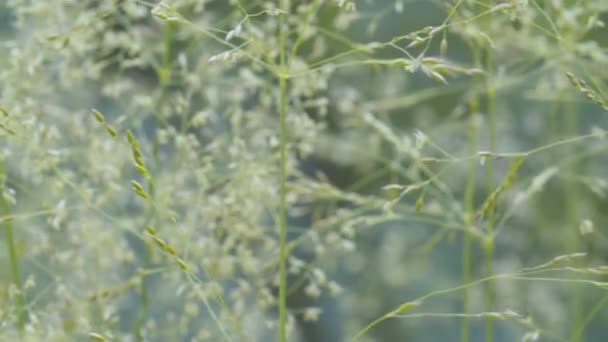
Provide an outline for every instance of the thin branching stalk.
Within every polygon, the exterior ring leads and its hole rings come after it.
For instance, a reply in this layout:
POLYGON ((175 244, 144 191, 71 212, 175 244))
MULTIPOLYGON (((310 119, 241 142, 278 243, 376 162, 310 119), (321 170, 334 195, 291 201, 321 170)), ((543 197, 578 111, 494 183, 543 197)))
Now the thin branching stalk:
MULTIPOLYGON (((166 97, 167 87, 168 82, 171 75, 171 55, 174 27, 174 23, 166 23, 163 39, 163 49, 162 64, 160 68, 157 72, 159 80, 159 94, 156 99, 154 108, 160 108, 166 97)), ((142 275, 139 288, 140 294, 140 306, 135 327, 135 335, 138 342, 143 341, 142 330, 146 320, 150 304, 149 301, 149 295, 148 280, 146 275, 142 275)), ((143 263, 144 270, 152 266, 152 249, 149 240, 144 240, 143 263)), ((151 222, 155 220, 156 212, 155 206, 151 206, 144 226, 148 226, 151 222)), ((159 164, 158 155, 158 141, 154 138, 152 149, 153 159, 156 164, 159 164)), ((148 186, 148 193, 153 199, 155 195, 155 187, 154 180, 150 178, 148 186)))

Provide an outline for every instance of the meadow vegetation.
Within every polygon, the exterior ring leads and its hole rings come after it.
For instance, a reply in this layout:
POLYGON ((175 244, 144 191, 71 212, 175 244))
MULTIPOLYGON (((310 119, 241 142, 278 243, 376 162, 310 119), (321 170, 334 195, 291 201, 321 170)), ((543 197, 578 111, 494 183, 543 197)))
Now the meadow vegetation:
POLYGON ((544 0, 273 0, 59 0, 43 1, 7 0, 0 3, 0 335, 1 341, 356 341, 604 341, 608 299, 608 178, 608 38, 606 1, 544 0))

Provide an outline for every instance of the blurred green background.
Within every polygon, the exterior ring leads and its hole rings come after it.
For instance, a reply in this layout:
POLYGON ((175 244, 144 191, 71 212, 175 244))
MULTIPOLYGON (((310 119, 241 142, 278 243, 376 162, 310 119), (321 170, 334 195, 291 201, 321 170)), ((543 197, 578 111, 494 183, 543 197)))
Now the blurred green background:
MULTIPOLYGON (((291 149, 294 182, 322 173, 337 190, 388 202, 400 192, 381 190, 386 184, 414 184, 428 177, 417 162, 363 119, 370 113, 412 148, 424 137, 423 156, 448 160, 428 167, 442 185, 431 184, 424 194, 407 195, 394 208, 397 218, 353 224, 358 233, 344 245, 320 228, 319 236, 328 252, 320 253, 312 240, 295 249, 295 256, 320 269, 344 288, 340 296, 311 298, 304 286, 296 286, 289 300, 292 308, 315 306, 324 309, 317 323, 295 315, 302 342, 348 340, 368 323, 404 303, 433 291, 455 287, 468 281, 486 277, 488 264, 480 240, 470 239, 468 272, 464 267, 462 222, 471 208, 479 208, 508 173, 514 159, 502 156, 480 164, 477 151, 524 152, 555 144, 527 157, 510 189, 502 194, 495 209, 497 233, 492 258, 494 275, 542 265, 557 256, 583 252, 589 255, 570 264, 580 269, 605 264, 607 256, 606 140, 588 135, 606 129, 607 113, 567 81, 566 71, 586 80, 600 98, 607 99, 608 31, 594 22, 608 19, 608 6, 600 1, 514 1, 504 8, 491 1, 356 1, 356 11, 349 12, 336 1, 292 1, 291 43, 299 29, 314 30, 302 43, 294 62, 310 67, 333 56, 344 56, 326 63, 336 69, 290 79, 291 138, 311 144, 291 149), (373 61, 437 56, 464 69, 480 68, 484 73, 455 72, 445 84, 419 69, 412 73, 401 66, 373 61), (409 48, 408 33, 442 25, 450 14, 449 26, 426 44, 409 48), (363 49, 367 43, 392 41, 399 48, 363 49), (593 221, 594 232, 583 235, 580 225, 593 221), (537 190, 521 197, 541 181, 539 174, 549 177, 537 190), (447 53, 442 56, 441 40, 447 41, 447 53), (420 203, 422 213, 412 209, 420 203)), ((274 60, 276 22, 273 16, 253 17, 244 24, 245 36, 235 40, 249 54, 229 66, 216 67, 208 60, 228 48, 210 36, 222 37, 245 16, 235 1, 175 1, 170 4, 195 25, 161 22, 150 15, 151 3, 135 1, 58 1, 16 1, 0 4, 0 99, 19 131, 17 139, 5 133, 4 163, 8 170, 5 182, 19 194, 14 213, 32 214, 42 208, 56 208, 64 196, 70 207, 81 182, 92 188, 121 191, 114 181, 135 174, 125 169, 130 152, 93 139, 106 134, 91 121, 89 108, 98 108, 110 123, 133 129, 160 179, 185 178, 166 188, 196 191, 197 177, 186 178, 181 171, 210 159, 217 168, 209 183, 221 184, 222 173, 232 175, 231 163, 247 160, 252 170, 244 170, 235 198, 251 196, 250 201, 216 219, 239 218, 239 210, 276 195, 278 185, 252 195, 244 189, 258 176, 272 184, 276 165, 272 150, 256 150, 255 140, 276 128, 274 75, 246 59, 251 54, 264 61, 274 60), (196 157, 181 154, 179 144, 147 148, 162 130, 171 138, 190 132, 200 139, 196 157), (99 164, 109 179, 88 179, 88 165, 99 164), (210 122, 206 128, 185 128, 198 112, 210 122), (55 162, 45 149, 67 151, 72 157, 55 162), (49 146, 44 141, 52 125, 62 134, 49 146), (250 152, 249 160, 226 146, 236 146, 250 152), (227 142, 242 133, 245 147, 227 142), (56 185, 59 176, 74 188, 56 185), (212 141, 226 135, 226 145, 212 141)), ((529 281, 506 278, 494 281, 493 310, 488 310, 485 283, 468 290, 469 313, 512 310, 533 320, 542 341, 602 341, 606 340, 606 288, 568 281, 529 281)), ((68 318, 50 318, 61 297, 44 285, 62 277, 75 286, 92 274, 103 277, 102 258, 104 247, 92 254, 84 236, 68 245, 60 231, 48 233, 52 221, 41 217, 16 233, 21 246, 21 274, 37 273, 37 284, 26 297, 40 313, 37 319, 52 327, 31 338, 43 340, 56 328, 55 340, 87 338, 79 328, 71 330, 68 318), (75 267, 84 271, 77 275, 64 264, 45 263, 45 256, 63 252, 71 251, 65 258, 87 257, 75 267), (27 252, 37 239, 44 240, 45 249, 27 252)), ((370 341, 458 341, 462 339, 463 290, 430 299, 412 313, 432 313, 425 316, 386 320, 363 337, 370 341)), ((289 203, 304 210, 289 217, 292 241, 317 229, 317 222, 345 211, 377 218, 382 209, 344 198, 302 195, 289 203)), ((126 226, 169 219, 120 197, 91 198, 94 203, 126 226)), ((127 332, 140 323, 141 295, 132 290, 112 304, 119 323, 96 325, 116 332, 116 341, 138 340, 127 332)), ((168 310, 181 310, 182 302, 171 299, 179 285, 157 275, 150 276, 149 316, 164 321, 168 310)), ((139 268, 162 264, 158 259, 145 259, 150 247, 125 231, 121 248, 132 250, 134 262, 110 277, 109 283, 122 281, 139 268)), ((493 320, 493 341, 533 340, 535 329, 514 319, 493 320)), ((195 340, 196 321, 183 331, 139 338, 158 341, 195 340)), ((471 316, 469 341, 488 341, 486 319, 471 316)), ((66 216, 81 223, 91 220, 97 232, 113 225, 112 219, 80 213, 66 216)), ((210 214, 190 214, 186 200, 175 209, 185 222, 205 222, 210 214)), ((601 282, 605 276, 563 271, 550 275, 557 279, 593 279, 601 282)), ((83 310, 103 321, 103 306, 80 302, 72 320, 83 310)), ((11 302, 9 267, 1 266, 3 304, 11 302)), ((273 2, 240 1, 248 14, 272 7, 273 2)), ((244 338, 263 341, 275 339, 272 326, 244 338)), ((260 202, 260 222, 272 226, 272 209, 260 202)), ((194 241, 195 229, 175 238, 194 241)), ((237 288, 237 282, 227 277, 225 289, 237 288)), ((483 231, 487 222, 480 220, 471 225, 483 231)), ((210 236, 221 241, 228 236, 216 231, 210 236)), ((8 266, 8 256, 3 252, 1 263, 8 266)), ((1 325, 9 339, 11 328, 1 325)), ((272 318, 272 310, 259 310, 272 318)))

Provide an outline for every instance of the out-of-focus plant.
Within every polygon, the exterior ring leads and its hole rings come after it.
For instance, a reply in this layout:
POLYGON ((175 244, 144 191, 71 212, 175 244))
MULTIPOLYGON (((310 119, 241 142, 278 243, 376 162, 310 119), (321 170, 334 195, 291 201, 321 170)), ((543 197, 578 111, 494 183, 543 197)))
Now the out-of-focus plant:
POLYGON ((606 108, 606 42, 594 38, 608 9, 602 2, 536 1, 437 1, 433 2, 399 1, 245 1, 181 0, 154 2, 138 0, 36 1, 9 0, 3 9, 10 18, 0 56, 1 203, 4 246, 0 314, 1 338, 31 340, 263 340, 269 336, 283 342, 297 339, 296 322, 330 320, 317 305, 298 307, 287 300, 297 291, 312 299, 340 295, 349 313, 342 324, 353 339, 390 340, 434 336, 427 323, 439 318, 458 318, 462 342, 483 329, 486 340, 538 340, 541 336, 580 341, 607 301, 602 254, 601 210, 606 187, 600 171, 605 164, 605 121, 598 113, 606 108), (312 160, 349 171, 306 172, 304 165, 312 160), (421 25, 389 25, 422 8, 421 25), (292 224, 290 218, 310 216, 310 228, 292 224), (357 275, 349 285, 331 277, 337 273, 357 275), (383 333, 374 328, 381 323, 390 327, 383 333))

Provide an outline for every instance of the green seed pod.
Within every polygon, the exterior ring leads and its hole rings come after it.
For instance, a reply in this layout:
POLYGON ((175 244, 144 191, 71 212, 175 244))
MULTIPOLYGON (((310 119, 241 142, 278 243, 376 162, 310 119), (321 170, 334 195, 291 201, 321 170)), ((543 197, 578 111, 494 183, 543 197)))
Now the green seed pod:
POLYGON ((137 163, 133 165, 135 166, 134 167, 142 176, 147 177, 149 176, 149 174, 147 170, 143 165, 137 163))
POLYGON ((112 126, 108 125, 106 125, 106 130, 110 135, 113 138, 117 138, 118 135, 116 131, 112 126))
POLYGON ((176 256, 176 252, 174 248, 169 245, 165 245, 165 248, 164 246, 165 251, 173 256, 176 256))
POLYGON ((189 270, 188 266, 182 259, 178 258, 176 258, 176 261, 181 269, 185 271, 187 271, 189 270))
POLYGON ((91 333, 88 334, 89 338, 93 341, 103 342, 108 341, 105 337, 100 334, 91 332, 91 333))
POLYGON ((163 249, 166 249, 166 243, 161 239, 155 236, 152 236, 153 239, 158 246, 163 249))
POLYGON ((99 123, 104 124, 105 122, 105 118, 98 110, 94 109, 92 109, 92 113, 94 117, 99 123))
POLYGON ((440 44, 440 54, 443 58, 444 57, 447 55, 448 45, 447 40, 445 36, 443 36, 443 37, 440 44))
POLYGON ((133 146, 136 145, 137 142, 131 130, 127 130, 126 135, 128 143, 133 146))

